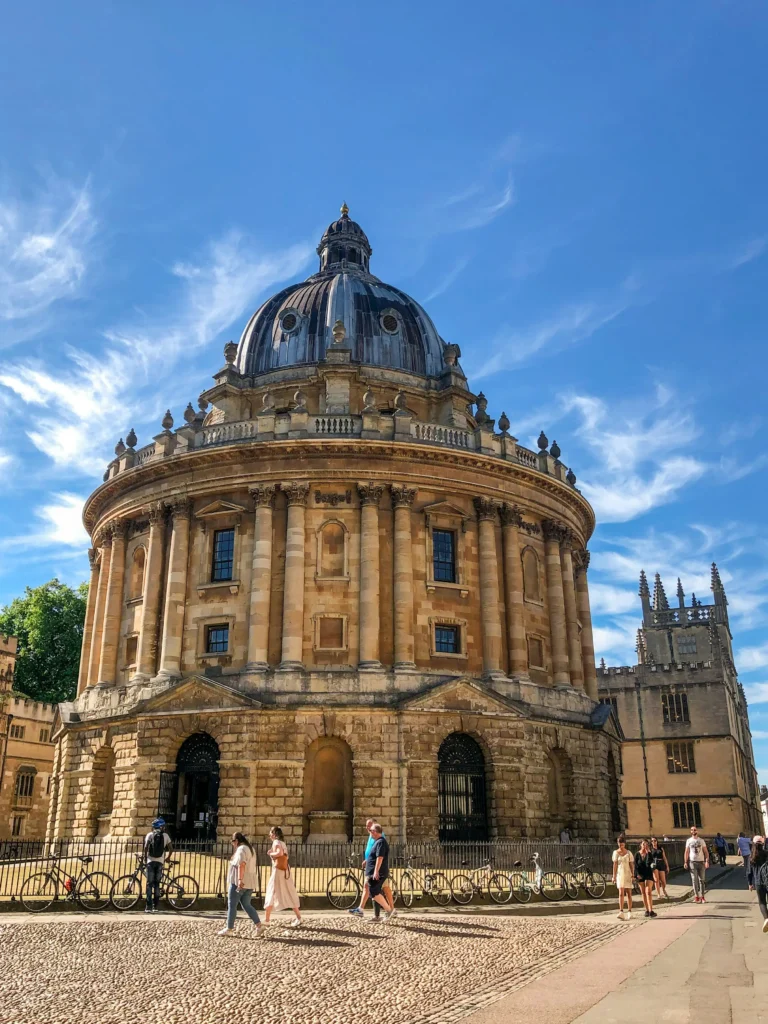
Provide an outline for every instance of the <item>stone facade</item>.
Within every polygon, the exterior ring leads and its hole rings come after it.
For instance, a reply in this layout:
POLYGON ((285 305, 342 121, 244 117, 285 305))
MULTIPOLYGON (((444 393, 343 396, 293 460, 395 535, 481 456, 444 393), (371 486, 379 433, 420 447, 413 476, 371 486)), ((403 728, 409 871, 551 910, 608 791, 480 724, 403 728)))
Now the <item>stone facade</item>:
POLYGON ((134 431, 118 444, 103 485, 87 500, 83 519, 94 541, 78 698, 61 709, 49 832, 53 835, 135 835, 160 809, 186 838, 241 828, 258 833, 278 821, 293 838, 350 838, 369 814, 381 815, 393 837, 445 837, 471 825, 476 836, 553 835, 566 822, 582 837, 607 837, 619 812, 618 734, 607 711, 599 706, 586 572, 594 514, 543 433, 537 454, 518 445, 503 414, 497 431, 483 396, 469 393, 456 346, 443 343, 422 307, 367 273, 370 246, 345 213, 320 241, 321 273, 267 301, 247 326, 239 346, 225 346, 226 364, 176 431, 169 412, 153 442, 137 451, 134 431), (472 738, 483 778, 446 764, 440 743, 457 732, 472 738), (461 776, 449 798, 445 775, 461 776), (259 348, 279 343, 284 359, 259 348))
POLYGON ((688 606, 678 580, 678 608, 670 608, 660 578, 656 577, 653 600, 644 573, 641 577, 640 594, 643 607, 643 626, 638 632, 639 664, 631 667, 601 667, 598 671, 600 700, 614 707, 623 735, 623 790, 629 834, 685 835, 694 823, 706 834, 762 833, 762 820, 746 700, 734 666, 726 596, 716 566, 712 565, 713 604, 704 605, 694 597, 688 606))

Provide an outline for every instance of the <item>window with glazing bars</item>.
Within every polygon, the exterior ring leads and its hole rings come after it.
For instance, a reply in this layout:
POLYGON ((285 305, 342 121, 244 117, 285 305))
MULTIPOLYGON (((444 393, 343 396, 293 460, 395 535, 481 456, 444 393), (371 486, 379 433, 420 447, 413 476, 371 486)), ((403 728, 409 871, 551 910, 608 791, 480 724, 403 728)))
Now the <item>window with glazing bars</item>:
POLYGON ((231 580, 233 576, 234 538, 234 529, 215 531, 213 541, 212 581, 220 581, 231 580))
POLYGON ((461 653, 460 640, 460 627, 456 626, 442 625, 435 626, 435 649, 437 653, 461 653))
POLYGON ((667 743, 666 748, 667 753, 668 773, 696 773, 693 743, 684 742, 682 743, 667 743))
POLYGON ((456 582, 455 541, 454 531, 434 529, 432 533, 433 553, 433 570, 434 580, 440 582, 456 582))
POLYGON ((31 798, 34 790, 35 774, 28 772, 19 772, 16 779, 15 794, 16 798, 31 798))
POLYGON ((226 653, 228 649, 228 635, 229 629, 228 625, 216 625, 207 627, 207 634, 206 653, 226 653))
POLYGON ((662 694, 662 705, 663 719, 664 723, 689 723, 689 713, 687 697, 686 693, 674 693, 672 694, 662 694))
POLYGON ((700 811, 700 805, 698 801, 693 802, 689 801, 672 802, 674 827, 679 828, 702 827, 702 821, 700 811))
POLYGON ((599 703, 606 705, 610 705, 613 709, 618 719, 618 714, 617 699, 614 695, 609 697, 603 697, 599 698, 599 703))
POLYGON ((23 816, 14 816, 12 822, 12 836, 16 837, 22 835, 22 829, 24 820, 23 816))

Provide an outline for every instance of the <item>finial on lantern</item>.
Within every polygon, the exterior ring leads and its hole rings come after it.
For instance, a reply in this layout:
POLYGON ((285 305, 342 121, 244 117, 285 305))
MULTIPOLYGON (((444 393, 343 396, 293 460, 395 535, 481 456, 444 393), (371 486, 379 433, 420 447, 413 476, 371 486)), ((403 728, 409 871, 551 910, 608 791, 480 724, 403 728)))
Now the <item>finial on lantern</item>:
POLYGON ((347 217, 349 213, 349 208, 345 201, 343 202, 340 210, 342 217, 347 217))

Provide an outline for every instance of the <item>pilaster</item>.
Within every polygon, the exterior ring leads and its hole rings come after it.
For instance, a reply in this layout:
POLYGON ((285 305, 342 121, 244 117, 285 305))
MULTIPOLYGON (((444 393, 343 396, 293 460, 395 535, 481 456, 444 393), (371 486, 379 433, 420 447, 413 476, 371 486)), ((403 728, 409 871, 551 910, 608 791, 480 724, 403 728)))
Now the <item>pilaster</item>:
POLYGON ((381 666, 379 654, 380 611, 379 528, 379 504, 384 486, 372 483, 358 483, 358 491, 361 507, 360 558, 359 653, 359 669, 375 669, 381 666))
POLYGON ((509 662, 509 674, 516 677, 528 679, 529 675, 523 597, 523 577, 519 538, 519 529, 522 523, 522 514, 520 508, 504 504, 500 510, 503 540, 506 619, 509 662))
POLYGON ((273 533, 273 513, 276 489, 276 485, 271 484, 250 488, 250 493, 254 503, 254 535, 249 612, 248 657, 246 672, 264 672, 268 667, 269 631, 271 592, 273 533))
POLYGON ((502 645, 502 635, 499 604, 498 560, 495 529, 498 512, 497 503, 484 497, 474 497, 473 502, 478 517, 481 620, 482 627, 484 675, 490 677, 503 674, 501 661, 502 645))
POLYGON ((91 648, 99 579, 100 575, 97 554, 95 548, 90 548, 88 552, 90 567, 90 575, 88 595, 84 625, 79 670, 77 692, 78 696, 86 686, 88 681, 91 648))
POLYGON ((101 539, 99 569, 92 637, 90 649, 87 679, 87 686, 94 685, 98 682, 104 624, 104 617, 112 549, 112 537, 107 531, 101 539))
POLYGON ((588 588, 587 571, 590 559, 590 552, 584 548, 573 552, 578 613, 581 624, 581 648, 584 685, 586 691, 591 700, 598 701, 598 687, 596 671, 592 621, 588 588))
POLYGON ((569 669, 572 686, 584 689, 584 680, 581 645, 574 578, 574 571, 571 552, 572 538, 569 531, 561 546, 561 562, 569 660, 569 669))
POLYGON ((144 577, 142 614, 138 653, 138 669, 136 676, 147 680, 155 675, 157 664, 158 634, 162 579, 165 551, 165 532, 166 510, 164 505, 159 502, 151 505, 147 510, 150 527, 149 542, 144 577))
POLYGON ((285 671, 303 668, 304 571, 305 547, 305 526, 306 508, 310 487, 309 483, 289 482, 281 485, 281 489, 285 492, 288 506, 284 587, 282 654, 280 669, 285 671))
POLYGON ((545 557, 547 584, 547 595, 549 608, 553 679, 554 686, 570 686, 569 662, 560 550, 560 544, 568 535, 568 528, 563 524, 553 520, 543 520, 542 529, 545 542, 545 557))
POLYGON ((190 522, 192 507, 191 499, 182 498, 169 505, 172 522, 172 528, 165 598, 163 631, 159 675, 163 679, 178 678, 181 674, 181 657, 186 599, 189 550, 190 522))
POLYGON ((104 615, 99 673, 99 684, 114 684, 116 680, 118 653, 119 647, 125 565, 126 533, 126 520, 114 520, 108 527, 112 538, 112 547, 104 615))
POLYGON ((394 514, 394 669, 399 670, 415 669, 413 623, 413 563, 411 517, 411 511, 417 490, 393 484, 390 488, 394 514))

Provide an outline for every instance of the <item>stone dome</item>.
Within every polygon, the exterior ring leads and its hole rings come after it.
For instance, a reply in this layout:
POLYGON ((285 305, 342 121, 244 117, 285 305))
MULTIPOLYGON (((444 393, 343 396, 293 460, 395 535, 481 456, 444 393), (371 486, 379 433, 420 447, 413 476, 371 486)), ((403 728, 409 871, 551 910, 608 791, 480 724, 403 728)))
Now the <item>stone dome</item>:
POLYGON ((367 236, 359 224, 349 218, 348 208, 343 204, 340 218, 328 226, 317 248, 320 259, 320 270, 303 282, 290 285, 263 303, 247 324, 240 340, 236 366, 243 375, 253 376, 280 368, 314 364, 325 359, 326 348, 333 344, 332 328, 340 320, 346 329, 345 346, 350 347, 352 363, 390 368, 429 377, 439 377, 444 370, 443 350, 445 346, 428 314, 415 300, 400 290, 379 280, 369 272, 369 261, 372 251, 367 236))

